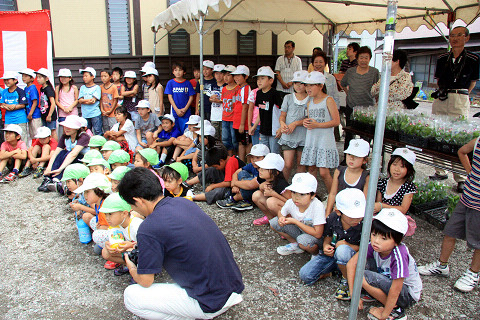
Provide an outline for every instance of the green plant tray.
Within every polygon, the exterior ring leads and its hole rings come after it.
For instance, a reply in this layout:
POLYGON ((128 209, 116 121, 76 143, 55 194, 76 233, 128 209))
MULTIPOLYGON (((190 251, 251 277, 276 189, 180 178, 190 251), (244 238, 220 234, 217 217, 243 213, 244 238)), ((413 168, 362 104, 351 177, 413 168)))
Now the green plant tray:
POLYGON ((417 204, 417 205, 412 204, 409 209, 409 213, 419 216, 421 216, 425 211, 435 209, 442 207, 446 207, 448 199, 441 199, 443 200, 439 200, 421 204, 417 204))
POLYGON ((425 211, 424 212, 420 217, 436 227, 440 230, 443 230, 447 221, 446 213, 447 207, 448 206, 444 206, 442 207, 433 209, 425 211))

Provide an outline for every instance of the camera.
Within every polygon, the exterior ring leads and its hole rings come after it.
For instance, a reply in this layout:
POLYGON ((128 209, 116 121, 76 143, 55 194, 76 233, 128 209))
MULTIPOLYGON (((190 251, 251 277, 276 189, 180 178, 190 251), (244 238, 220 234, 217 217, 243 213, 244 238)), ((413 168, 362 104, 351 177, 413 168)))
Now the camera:
POLYGON ((448 97, 448 93, 447 89, 439 88, 439 89, 432 93, 431 96, 431 97, 435 99, 440 99, 438 100, 443 101, 447 99, 448 97))
POLYGON ((132 250, 124 253, 124 261, 125 259, 125 255, 127 255, 130 261, 134 263, 136 265, 138 265, 138 254, 139 252, 137 247, 136 247, 132 250))

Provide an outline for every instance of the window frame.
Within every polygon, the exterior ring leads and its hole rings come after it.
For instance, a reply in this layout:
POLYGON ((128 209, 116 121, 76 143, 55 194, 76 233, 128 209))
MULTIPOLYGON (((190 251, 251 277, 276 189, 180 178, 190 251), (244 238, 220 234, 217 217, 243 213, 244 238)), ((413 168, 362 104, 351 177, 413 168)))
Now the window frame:
POLYGON ((256 55, 257 49, 257 33, 255 30, 251 30, 245 35, 241 34, 238 30, 237 33, 237 55, 247 55, 251 56, 256 55), (253 52, 247 52, 249 53, 242 52, 240 51, 241 45, 241 38, 244 37, 248 37, 249 35, 253 35, 253 39, 250 40, 253 42, 253 52))
POLYGON ((108 39, 109 55, 114 56, 132 56, 133 54, 132 43, 132 36, 131 19, 130 0, 126 0, 127 4, 127 16, 128 14, 127 21, 128 26, 129 42, 129 53, 113 53, 112 50, 112 40, 110 27, 109 6, 109 1, 115 1, 113 0, 105 0, 106 12, 107 31, 108 39))
POLYGON ((13 10, 9 10, 12 11, 18 11, 18 5, 17 0, 12 0, 13 4, 13 10))

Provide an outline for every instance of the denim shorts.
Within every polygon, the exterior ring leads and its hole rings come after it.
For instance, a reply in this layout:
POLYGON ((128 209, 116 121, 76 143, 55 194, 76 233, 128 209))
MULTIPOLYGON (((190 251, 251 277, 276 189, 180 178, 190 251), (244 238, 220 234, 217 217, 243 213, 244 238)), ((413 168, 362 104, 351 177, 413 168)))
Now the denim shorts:
POLYGON ((52 121, 49 122, 43 119, 42 120, 42 126, 48 127, 48 128, 52 130, 56 130, 57 125, 57 121, 56 120, 52 121))

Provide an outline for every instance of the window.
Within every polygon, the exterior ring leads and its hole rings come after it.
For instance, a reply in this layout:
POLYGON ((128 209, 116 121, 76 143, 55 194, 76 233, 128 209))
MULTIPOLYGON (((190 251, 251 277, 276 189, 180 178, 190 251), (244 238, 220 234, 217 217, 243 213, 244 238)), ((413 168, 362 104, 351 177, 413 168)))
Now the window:
POLYGON ((170 6, 180 1, 181 0, 168 0, 167 5, 168 6, 170 6))
POLYGON ((176 32, 171 34, 170 33, 168 37, 169 45, 169 54, 172 55, 189 55, 190 53, 190 37, 188 33, 185 29, 180 29, 176 32))
POLYGON ((251 31, 244 35, 237 31, 237 51, 240 56, 240 54, 247 55, 255 55, 256 53, 256 32, 252 30, 253 31, 251 31))
POLYGON ((130 25, 129 2, 128 0, 107 0, 107 8, 108 22, 109 34, 110 52, 112 55, 121 54, 131 54, 130 25))
POLYGON ((430 85, 434 85, 436 82, 434 78, 434 74, 436 65, 436 55, 426 55, 424 56, 418 56, 410 58, 410 69, 414 74, 413 79, 412 79, 414 83, 418 81, 423 82, 423 88, 429 87, 430 85))
POLYGON ((0 11, 16 11, 18 10, 17 5, 17 1, 15 0, 0 0, 0 11))

